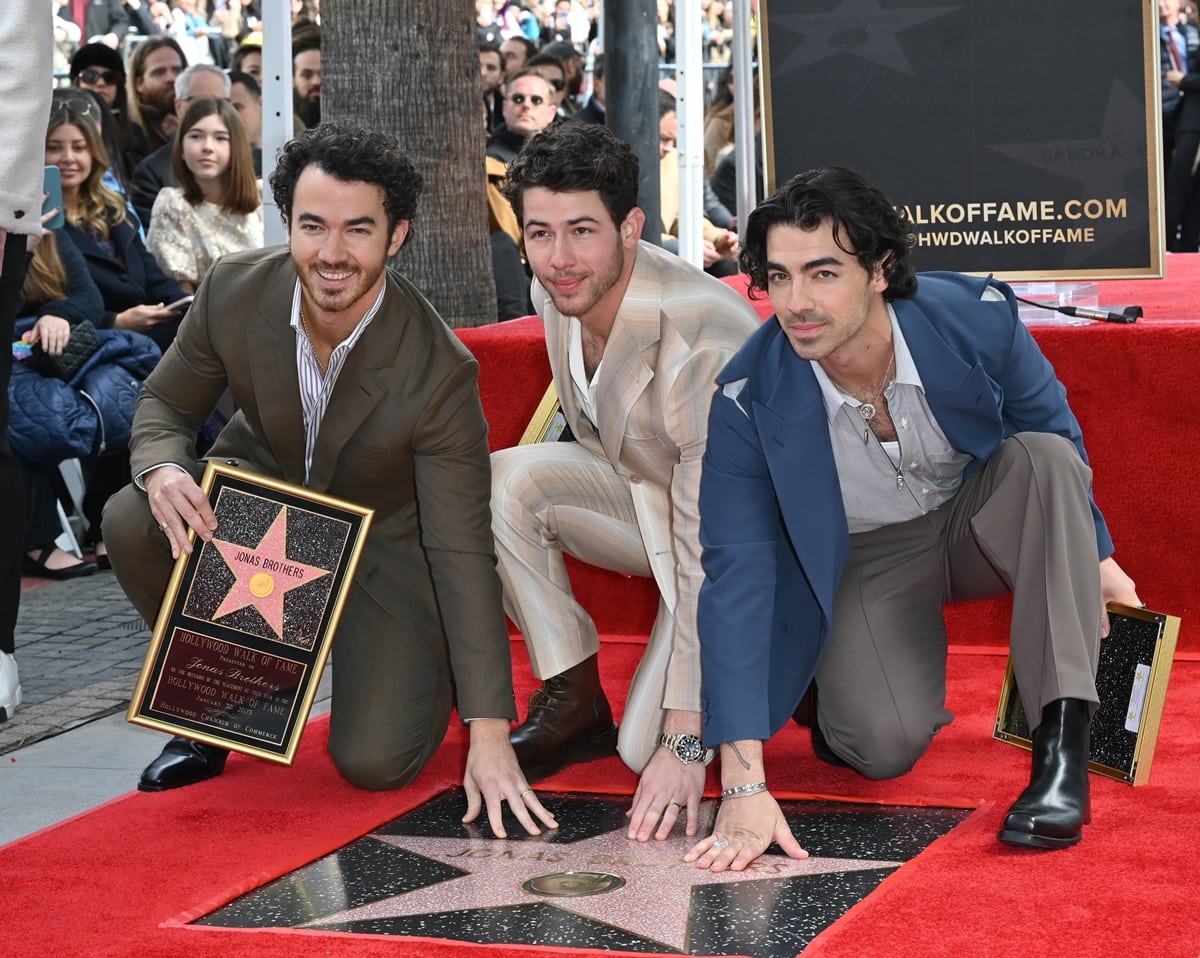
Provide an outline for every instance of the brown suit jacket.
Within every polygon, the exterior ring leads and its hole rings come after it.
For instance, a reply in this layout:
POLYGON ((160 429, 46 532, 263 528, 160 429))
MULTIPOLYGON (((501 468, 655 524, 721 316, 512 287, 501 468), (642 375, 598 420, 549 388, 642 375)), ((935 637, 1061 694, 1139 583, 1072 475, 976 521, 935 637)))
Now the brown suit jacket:
MULTIPOLYGON (((354 582, 373 602, 350 595, 343 627, 368 628, 384 642, 397 632, 447 641, 460 712, 465 717, 515 717, 510 653, 490 523, 490 468, 487 433, 477 388, 477 363, 415 287, 391 271, 381 309, 346 359, 324 417, 314 452, 308 487, 376 510, 354 582)), ((290 309, 297 277, 287 247, 232 254, 218 261, 202 284, 172 346, 147 381, 138 403, 131 444, 133 475, 162 462, 176 462, 200 476, 194 445, 195 432, 228 388, 238 409, 213 446, 208 456, 303 485, 305 443, 290 309)))

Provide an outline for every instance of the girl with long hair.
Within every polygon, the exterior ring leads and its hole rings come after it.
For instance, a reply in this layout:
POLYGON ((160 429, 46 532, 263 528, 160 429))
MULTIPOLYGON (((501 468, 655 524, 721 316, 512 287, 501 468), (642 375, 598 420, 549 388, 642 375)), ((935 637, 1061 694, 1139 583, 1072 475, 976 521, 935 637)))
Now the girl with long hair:
POLYGON ((229 253, 263 246, 264 226, 260 184, 255 177, 252 151, 247 133, 235 108, 227 101, 215 98, 201 98, 190 103, 181 120, 173 151, 173 174, 179 186, 162 188, 154 204, 147 248, 167 273, 189 292, 194 292, 216 258, 229 253))

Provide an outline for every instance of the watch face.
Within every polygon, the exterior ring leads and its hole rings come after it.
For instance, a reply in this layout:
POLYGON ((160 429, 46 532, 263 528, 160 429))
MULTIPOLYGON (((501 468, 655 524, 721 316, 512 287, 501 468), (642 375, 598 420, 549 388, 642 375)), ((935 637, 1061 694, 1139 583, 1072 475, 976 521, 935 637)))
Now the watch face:
POLYGON ((700 760, 704 751, 701 739, 692 735, 682 735, 678 737, 675 750, 678 757, 685 763, 693 763, 700 760))

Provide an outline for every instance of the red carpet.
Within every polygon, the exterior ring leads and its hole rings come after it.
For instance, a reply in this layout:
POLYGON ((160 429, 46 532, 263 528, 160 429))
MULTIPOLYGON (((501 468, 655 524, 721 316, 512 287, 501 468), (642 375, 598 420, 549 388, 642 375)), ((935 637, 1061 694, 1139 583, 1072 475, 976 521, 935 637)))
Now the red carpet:
MULTIPOLYGON (((1035 326, 1032 332, 1067 388, 1073 410, 1080 421, 1095 474, 1095 493, 1115 539, 1117 560, 1135 580, 1148 606, 1180 616, 1183 621, 1178 647, 1182 651, 1200 651, 1200 590, 1196 590, 1195 543, 1200 542, 1200 473, 1192 465, 1192 451, 1200 447, 1200 418, 1191 412, 1195 407, 1195 359, 1200 356, 1200 254, 1167 256, 1167 279, 1101 281, 1099 299, 1103 305, 1143 305, 1147 318, 1131 325, 1035 326)), ((516 443, 550 382, 540 320, 531 318, 458 332, 480 361, 480 386, 494 450, 516 443)), ((620 635, 648 633, 658 604, 653 583, 575 565, 571 573, 581 603, 595 614, 601 631, 620 635)), ((953 644, 992 646, 1006 640, 996 626, 1008 623, 1007 601, 989 601, 954 607, 947 614, 953 644)), ((771 311, 765 299, 754 303, 765 319, 771 311)))
MULTIPOLYGON (((1171 256, 1166 279, 1102 283, 1103 305, 1143 305, 1147 319, 1132 326, 1038 327, 1035 335, 1067 386, 1095 467, 1097 496, 1115 534, 1118 556, 1150 605, 1184 617, 1151 783, 1139 789, 1093 777, 1094 822, 1081 845, 1058 853, 1035 853, 1002 846, 994 838, 1005 809, 1027 779, 1028 754, 989 738, 1005 659, 984 652, 1004 643, 1008 616, 1003 602, 951 608, 950 708, 958 715, 910 775, 878 784, 812 760, 805 733, 790 727, 767 746, 770 781, 779 793, 980 806, 980 812, 898 872, 804 952, 828 958, 975 956, 1194 958, 1200 954, 1200 908, 1196 908, 1200 731, 1200 636, 1194 555, 1200 536, 1200 480, 1190 462, 1200 439, 1193 384, 1200 337, 1200 256, 1171 256)), ((154 796, 135 793, 0 850, 4 889, 0 942, 16 955, 153 956, 157 958, 320 955, 525 956, 551 952, 304 932, 263 932, 181 927, 181 922, 338 848, 459 780, 465 740, 457 726, 416 784, 396 794, 359 792, 340 781, 324 750, 325 721, 315 722, 291 770, 234 756, 222 778, 183 791, 154 796)), ((524 320, 461 333, 481 363, 481 387, 495 449, 516 442, 549 381, 539 323, 524 320)), ((656 609, 652 583, 573 565, 577 593, 607 634, 644 635, 656 609)), ((545 787, 632 792, 634 778, 616 759, 565 770, 545 787)), ((640 643, 609 639, 602 654, 607 685, 617 704, 640 652, 640 643)), ((520 643, 514 646, 521 702, 532 684, 520 643)))
MULTIPOLYGON (((803 731, 790 727, 768 745, 768 773, 780 794, 845 796, 856 799, 979 805, 981 811, 905 867, 811 945, 805 956, 1088 956, 1193 958, 1200 953, 1200 910, 1195 908, 1197 755, 1200 743, 1200 663, 1176 661, 1151 784, 1138 789, 1093 776, 1094 821, 1080 846, 1058 853, 1035 853, 1002 846, 994 838, 1005 809, 1027 777, 1027 754, 989 738, 1004 659, 967 652, 951 656, 950 706, 957 716, 910 775, 878 784, 814 761, 803 731)), ((535 956, 549 951, 311 932, 235 931, 180 924, 256 886, 332 851, 459 780, 463 739, 457 727, 416 784, 396 794, 359 792, 340 781, 324 750, 325 720, 316 720, 292 769, 235 756, 221 778, 175 793, 129 795, 0 850, 6 883, 0 939, 14 955, 154 956, 158 958, 322 955, 535 956)), ((566 770, 539 787, 630 792, 635 779, 615 758, 566 770)), ((626 685, 641 648, 637 642, 607 640, 602 655, 608 688, 618 694, 626 685)), ((520 696, 532 686, 522 646, 514 645, 520 696)))

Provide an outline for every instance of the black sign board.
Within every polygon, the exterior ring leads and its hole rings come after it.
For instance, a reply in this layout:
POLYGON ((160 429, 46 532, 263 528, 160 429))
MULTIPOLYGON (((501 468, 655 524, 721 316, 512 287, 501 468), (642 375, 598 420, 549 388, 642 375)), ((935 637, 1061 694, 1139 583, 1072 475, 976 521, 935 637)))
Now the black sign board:
POLYGON ((801 171, 832 164, 861 172, 910 215, 916 236, 915 265, 919 270, 942 269, 995 274, 1006 279, 1080 279, 1163 275, 1157 8, 1148 0, 1093 0, 1085 5, 1019 0, 761 0, 768 188, 801 171))

